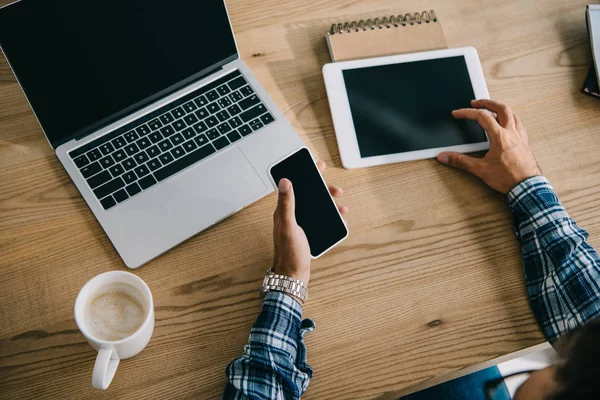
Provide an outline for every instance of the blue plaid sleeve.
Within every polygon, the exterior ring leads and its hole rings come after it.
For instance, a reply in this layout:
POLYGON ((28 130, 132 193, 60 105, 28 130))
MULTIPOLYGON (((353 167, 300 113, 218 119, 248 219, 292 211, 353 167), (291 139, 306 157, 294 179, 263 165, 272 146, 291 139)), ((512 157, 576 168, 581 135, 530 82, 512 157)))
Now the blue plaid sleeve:
POLYGON ((533 311, 546 338, 552 342, 568 331, 581 326, 600 315, 600 260, 597 251, 585 242, 589 234, 577 225, 569 216, 561 204, 551 185, 544 177, 537 176, 527 179, 515 187, 508 195, 509 204, 513 217, 515 232, 521 243, 528 294, 533 311))
POLYGON ((308 387, 313 371, 307 363, 306 350, 304 342, 304 335, 315 328, 313 321, 309 319, 302 321, 302 307, 295 299, 281 292, 270 292, 265 297, 262 310, 257 319, 250 333, 249 342, 245 347, 242 356, 233 361, 227 368, 228 383, 222 398, 240 400, 253 399, 275 399, 279 400, 299 399, 308 387))

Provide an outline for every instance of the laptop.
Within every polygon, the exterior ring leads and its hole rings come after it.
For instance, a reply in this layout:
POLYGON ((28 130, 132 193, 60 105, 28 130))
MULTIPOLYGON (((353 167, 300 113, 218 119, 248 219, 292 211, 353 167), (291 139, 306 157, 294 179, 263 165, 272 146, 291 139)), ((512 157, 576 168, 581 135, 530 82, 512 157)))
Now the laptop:
POLYGON ((48 140, 69 175, 127 266, 137 268, 201 231, 274 191, 267 174, 270 165, 303 146, 302 141, 239 55, 224 0, 183 1, 129 0, 22 0, 0 8, 0 45, 48 140))

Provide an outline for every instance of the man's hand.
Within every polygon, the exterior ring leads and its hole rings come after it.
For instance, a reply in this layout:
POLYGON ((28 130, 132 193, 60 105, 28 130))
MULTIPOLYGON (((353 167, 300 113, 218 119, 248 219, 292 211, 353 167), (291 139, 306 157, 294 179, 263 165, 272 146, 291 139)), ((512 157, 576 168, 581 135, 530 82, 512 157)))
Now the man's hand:
POLYGON ((482 128, 487 131, 490 142, 490 149, 483 159, 479 159, 470 157, 463 154, 449 152, 441 153, 437 158, 441 163, 467 171, 478 177, 494 190, 506 194, 521 182, 530 177, 542 174, 533 154, 529 147, 527 134, 519 118, 507 105, 491 100, 473 100, 471 104, 473 108, 453 111, 454 118, 461 119, 468 119, 477 121, 482 128), (491 111, 498 115, 496 119, 483 109, 491 111))
MULTIPOLYGON (((274 242, 275 246, 274 271, 277 274, 285 275, 302 281, 308 285, 310 273, 311 258, 309 246, 306 236, 303 230, 297 223, 295 217, 295 200, 292 182, 287 179, 282 179, 279 183, 279 192, 278 205, 274 215, 274 242)), ((329 190, 333 197, 337 197, 341 196, 343 192, 341 188, 333 186, 329 186, 329 190)), ((320 162, 316 164, 321 172, 325 170, 326 166, 324 162, 320 162)), ((339 206, 339 210, 343 214, 347 213, 348 209, 344 206, 339 206)))

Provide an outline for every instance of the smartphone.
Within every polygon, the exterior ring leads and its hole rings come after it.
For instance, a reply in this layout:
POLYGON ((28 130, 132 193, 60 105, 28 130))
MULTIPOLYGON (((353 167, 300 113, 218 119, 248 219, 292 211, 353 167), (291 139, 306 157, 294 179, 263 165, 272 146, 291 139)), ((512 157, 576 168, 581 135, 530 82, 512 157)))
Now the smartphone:
POLYGON ((304 231, 308 240, 311 255, 313 259, 320 257, 347 237, 349 232, 335 202, 332 197, 311 153, 308 148, 304 147, 270 167, 269 173, 273 183, 277 189, 280 180, 287 177, 292 183, 295 196, 295 214, 297 223, 304 231))

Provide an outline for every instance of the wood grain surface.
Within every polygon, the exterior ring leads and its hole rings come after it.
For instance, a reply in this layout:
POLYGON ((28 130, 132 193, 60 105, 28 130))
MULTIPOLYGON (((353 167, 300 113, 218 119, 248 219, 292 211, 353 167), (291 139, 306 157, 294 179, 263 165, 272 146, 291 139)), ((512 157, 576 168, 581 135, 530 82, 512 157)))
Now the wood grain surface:
MULTIPOLYGON (((586 0, 457 0, 381 0, 227 0, 241 55, 316 156, 329 164, 325 178, 346 189, 342 202, 349 206, 350 238, 329 254, 313 263, 310 297, 303 314, 316 320, 317 330, 307 336, 308 356, 315 373, 305 399, 371 399, 544 341, 531 312, 525 294, 520 248, 514 236, 505 199, 471 177, 430 160, 348 171, 341 167, 321 72, 322 65, 329 61, 324 35, 330 23, 380 15, 382 11, 400 13, 434 8, 443 25, 450 47, 473 46, 478 49, 492 98, 511 104, 529 131, 531 144, 540 164, 572 216, 590 233, 590 244, 600 246, 600 101, 579 93, 591 61, 584 16, 586 0)), ((140 355, 122 362, 108 391, 92 390, 91 375, 95 354, 78 331, 72 315, 75 298, 83 283, 101 272, 126 269, 46 141, 5 59, 0 57, 0 399, 76 398, 80 399, 219 398, 226 381, 225 368, 234 357, 240 355, 261 305, 258 291, 264 273, 272 259, 271 217, 275 204, 275 195, 260 201, 134 272, 150 285, 156 304, 156 328, 149 346, 140 355)))

